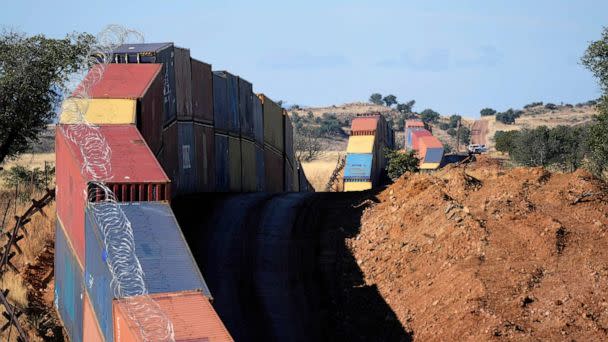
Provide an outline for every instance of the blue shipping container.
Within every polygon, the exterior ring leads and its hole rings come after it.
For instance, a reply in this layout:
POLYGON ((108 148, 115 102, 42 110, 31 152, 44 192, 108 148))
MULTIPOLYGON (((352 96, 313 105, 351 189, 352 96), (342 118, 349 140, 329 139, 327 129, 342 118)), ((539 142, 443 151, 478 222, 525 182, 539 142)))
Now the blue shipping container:
POLYGON ((221 192, 228 192, 230 183, 229 174, 229 147, 228 136, 217 134, 215 134, 215 183, 216 191, 221 192))
POLYGON ((442 148, 427 148, 426 153, 424 157, 424 162, 427 163, 441 163, 443 155, 444 149, 442 148))
POLYGON ((55 240, 55 248, 54 271, 55 281, 54 300, 55 306, 71 341, 78 342, 82 341, 83 331, 83 270, 78 262, 74 252, 63 229, 61 222, 57 219, 56 223, 55 240))
POLYGON ((259 192, 263 192, 266 191, 265 180, 265 170, 264 151, 262 147, 255 145, 256 161, 256 172, 257 186, 256 190, 259 192))
MULTIPOLYGON (((132 229, 136 255, 143 271, 146 288, 149 294, 195 290, 201 290, 204 295, 210 298, 210 292, 200 272, 169 205, 164 203, 152 202, 139 202, 135 203, 120 203, 120 207, 131 224, 132 229)), ((101 231, 96 221, 93 208, 86 208, 86 247, 85 286, 104 337, 108 341, 113 341, 112 300, 115 296, 111 282, 112 278, 106 262, 107 254, 101 231)), ((102 202, 91 206, 104 206, 102 202)), ((110 242, 120 244, 121 240, 110 242)))
POLYGON ((346 157, 346 163, 344 171, 344 180, 371 180, 372 160, 372 154, 348 154, 346 157))
POLYGON ((253 108, 253 97, 252 84, 244 79, 239 77, 238 79, 239 95, 239 104, 240 126, 240 133, 242 137, 246 137, 252 140, 254 139, 254 131, 253 108))
POLYGON ((253 112, 254 134, 255 142, 263 146, 264 142, 264 129, 263 114, 263 110, 262 103, 258 96, 253 95, 253 112))
POLYGON ((177 193, 180 194, 192 193, 196 191, 197 182, 195 166, 195 152, 194 137, 193 122, 180 122, 178 124, 178 154, 179 174, 177 184, 177 193))
POLYGON ((166 126, 176 118, 177 110, 176 81, 175 79, 174 56, 174 47, 173 43, 152 43, 148 44, 124 44, 120 46, 113 51, 113 63, 156 63, 163 64, 163 70, 162 70, 164 81, 163 91, 164 101, 164 122, 166 126))
POLYGON ((221 72, 213 72, 213 102, 214 122, 215 130, 223 132, 228 132, 229 126, 228 99, 227 96, 227 80, 225 75, 221 72))

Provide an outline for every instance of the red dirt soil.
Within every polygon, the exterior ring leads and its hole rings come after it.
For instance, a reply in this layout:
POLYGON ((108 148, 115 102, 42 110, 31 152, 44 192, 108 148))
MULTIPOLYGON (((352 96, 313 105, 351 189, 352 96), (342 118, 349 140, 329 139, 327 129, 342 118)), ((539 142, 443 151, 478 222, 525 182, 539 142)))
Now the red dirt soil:
POLYGON ((367 285, 377 285, 380 292, 405 328, 413 333, 414 340, 427 341, 542 340, 595 341, 608 340, 608 196, 606 184, 581 171, 569 174, 553 174, 541 168, 521 168, 506 170, 495 160, 483 158, 467 167, 451 167, 433 174, 407 174, 377 196, 380 201, 363 214, 361 233, 347 242, 364 274, 367 285))

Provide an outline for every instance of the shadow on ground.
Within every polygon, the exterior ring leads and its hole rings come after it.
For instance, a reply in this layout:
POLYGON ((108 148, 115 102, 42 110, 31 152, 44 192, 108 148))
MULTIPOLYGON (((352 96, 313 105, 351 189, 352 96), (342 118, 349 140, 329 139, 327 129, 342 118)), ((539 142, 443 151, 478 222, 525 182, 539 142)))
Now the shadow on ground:
POLYGON ((313 340, 340 341, 409 341, 412 337, 402 326, 375 286, 365 285, 362 273, 346 244, 346 239, 357 236, 360 226, 360 219, 367 202, 375 200, 375 192, 356 193, 287 193, 270 195, 261 193, 243 194, 201 194, 182 197, 173 201, 173 207, 186 238, 214 297, 214 306, 230 332, 237 341, 309 341, 313 340))

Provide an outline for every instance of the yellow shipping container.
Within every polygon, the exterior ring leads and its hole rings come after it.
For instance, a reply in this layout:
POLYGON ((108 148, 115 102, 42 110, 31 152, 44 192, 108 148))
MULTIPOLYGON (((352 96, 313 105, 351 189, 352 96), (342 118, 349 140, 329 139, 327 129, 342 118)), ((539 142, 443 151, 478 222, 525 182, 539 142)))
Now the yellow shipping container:
POLYGON ((87 122, 94 124, 136 124, 136 113, 137 101, 130 99, 67 99, 62 105, 62 109, 60 119, 60 123, 65 124, 74 124, 80 122, 80 113, 85 113, 84 117, 87 122))
POLYGON ((368 190, 372 188, 372 183, 370 182, 344 182, 344 190, 345 192, 354 191, 359 191, 368 190))
POLYGON ((421 169, 426 170, 430 170, 439 168, 440 164, 441 163, 421 163, 419 167, 421 169))
POLYGON ((373 153, 375 141, 375 136, 350 136, 347 147, 347 153, 373 153))

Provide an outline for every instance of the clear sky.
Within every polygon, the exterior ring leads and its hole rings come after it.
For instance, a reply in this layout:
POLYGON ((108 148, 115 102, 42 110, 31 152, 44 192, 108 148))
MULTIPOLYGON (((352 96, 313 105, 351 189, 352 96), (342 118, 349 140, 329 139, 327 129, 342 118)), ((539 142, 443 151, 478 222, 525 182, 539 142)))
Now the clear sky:
POLYGON ((36 1, 19 0, 4 3, 0 12, 0 24, 32 34, 41 33, 58 38, 71 31, 99 32, 106 24, 118 24, 141 31, 147 42, 173 41, 179 46, 190 48, 192 56, 212 64, 215 70, 229 70, 251 81, 255 90, 290 104, 325 105, 367 100, 372 92, 392 93, 402 101, 416 99, 415 111, 430 107, 444 114, 458 113, 470 117, 478 116, 479 110, 487 106, 500 110, 521 106, 534 101, 574 103, 597 98, 600 91, 590 73, 580 65, 579 60, 589 42, 599 38, 603 26, 608 26, 608 0, 537 0, 455 1, 451 0, 389 1, 325 0, 291 1, 169 0, 161 1, 74 1, 70 0, 36 1))

